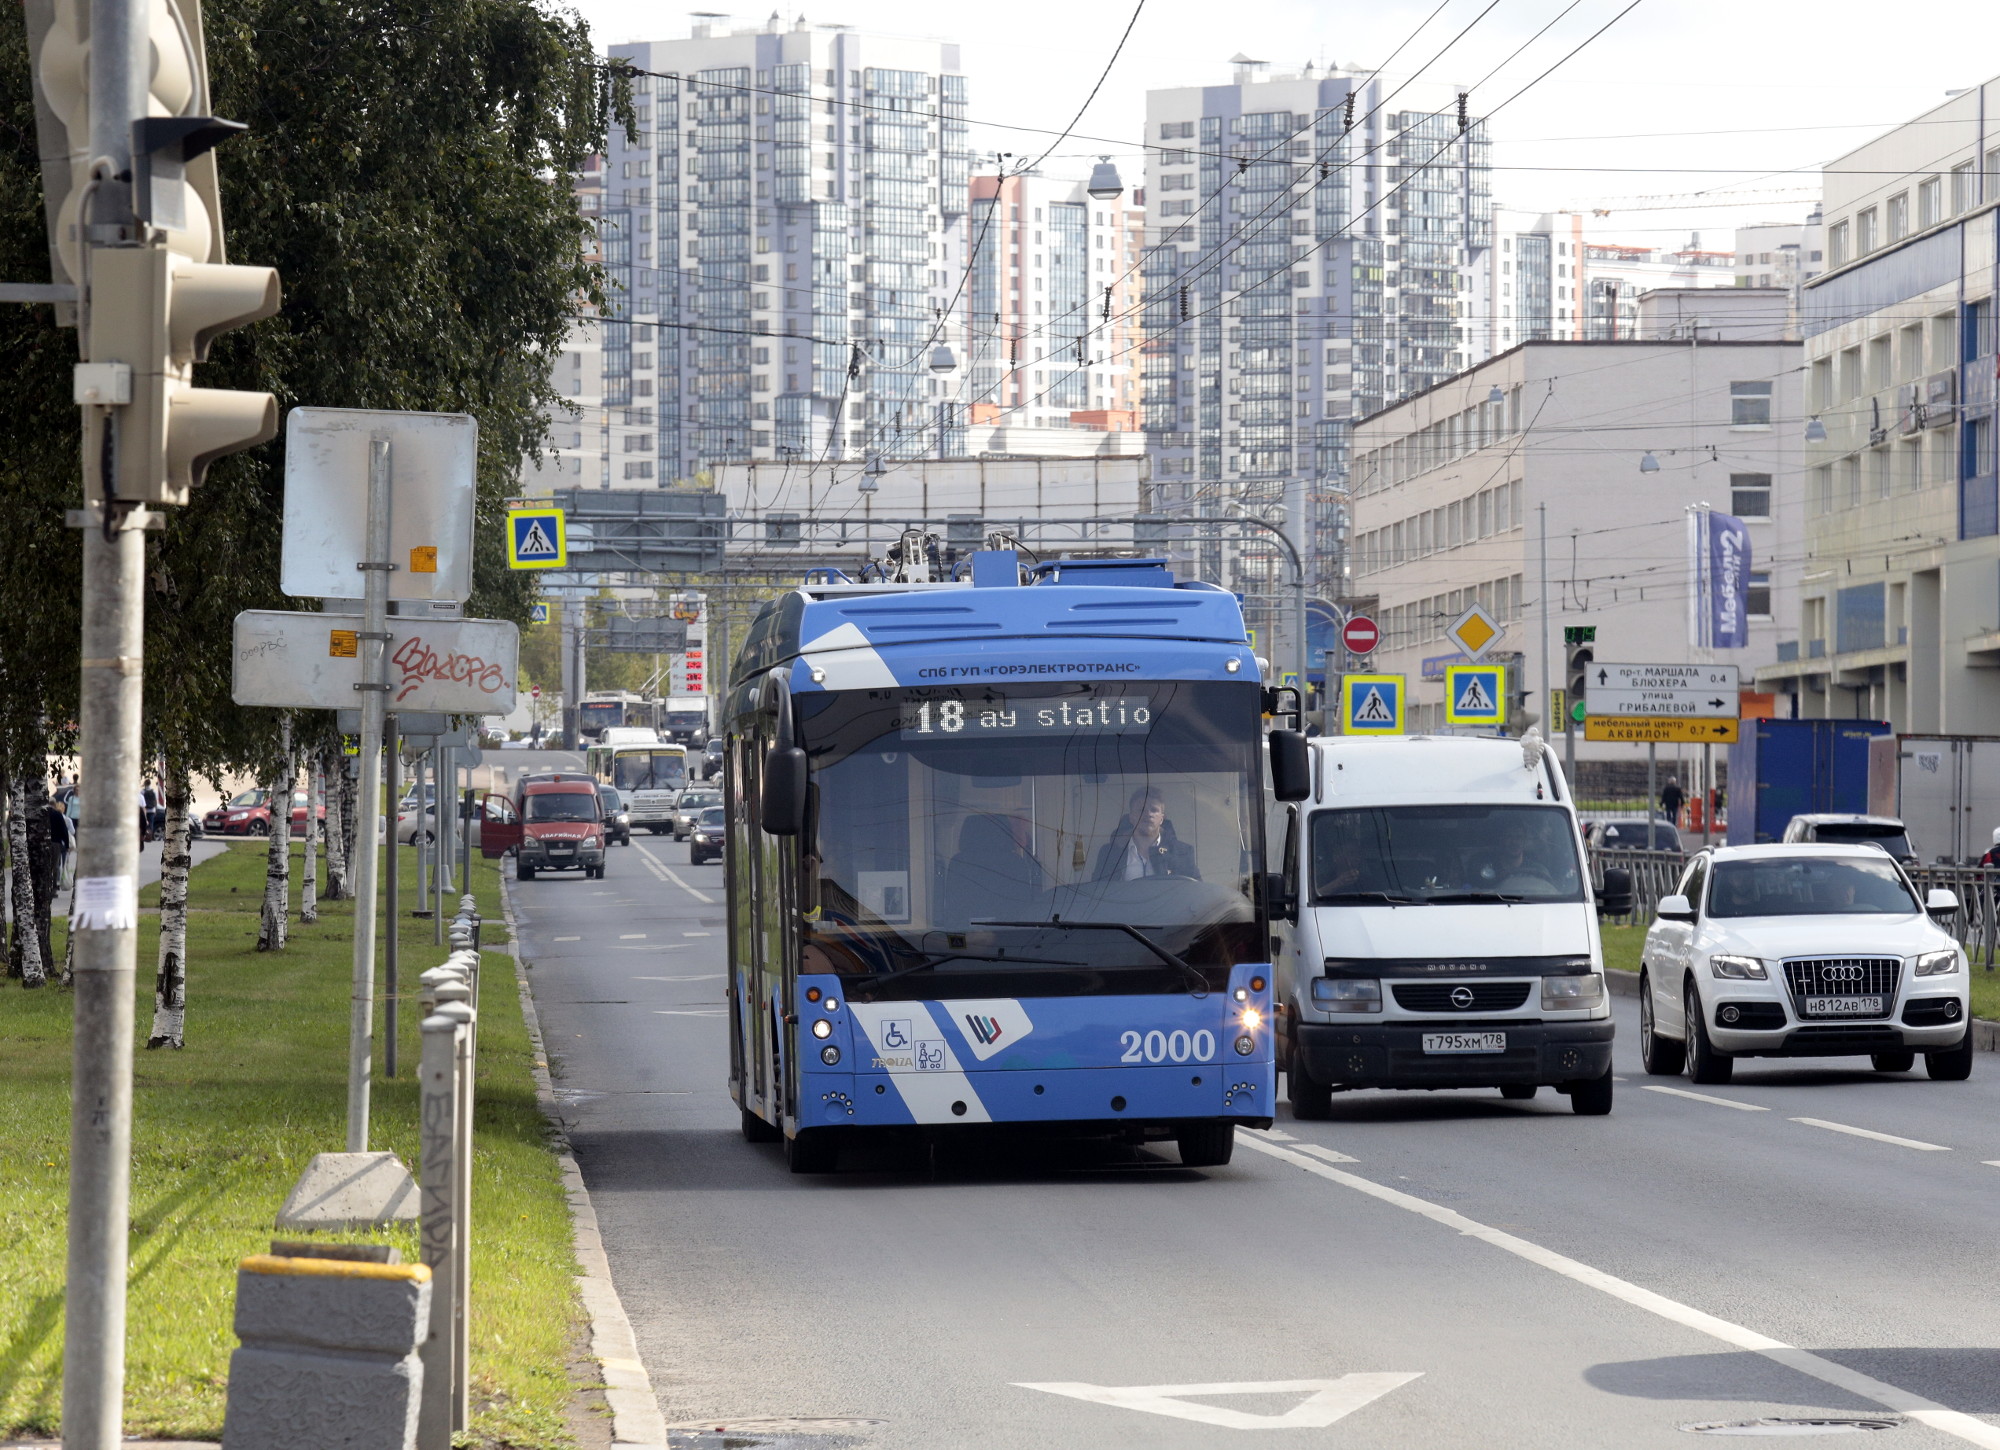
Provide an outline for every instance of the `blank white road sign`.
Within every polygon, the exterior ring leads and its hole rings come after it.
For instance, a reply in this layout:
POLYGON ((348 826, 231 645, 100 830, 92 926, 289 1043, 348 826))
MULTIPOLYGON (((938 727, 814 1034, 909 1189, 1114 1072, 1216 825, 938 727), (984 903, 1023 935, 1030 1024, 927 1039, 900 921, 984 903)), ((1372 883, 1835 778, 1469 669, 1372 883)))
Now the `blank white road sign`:
MULTIPOLYGON (((428 620, 390 616, 387 709, 397 712, 433 711, 454 714, 505 714, 515 709, 518 681, 518 628, 508 620, 428 620)), ((348 709, 360 702, 361 655, 357 617, 304 612, 246 611, 236 616, 233 645, 233 698, 236 704, 296 708, 348 709)))
POLYGON ((1631 716, 1697 718, 1735 718, 1739 712, 1739 673, 1737 665, 1592 663, 1589 670, 1585 698, 1589 716, 1631 716))
POLYGON ((466 601, 471 589, 478 429, 471 415, 392 411, 297 407, 287 417, 281 588, 292 597, 353 599, 363 595, 367 502, 371 440, 380 437, 390 442, 391 501, 389 597, 395 600, 466 601))

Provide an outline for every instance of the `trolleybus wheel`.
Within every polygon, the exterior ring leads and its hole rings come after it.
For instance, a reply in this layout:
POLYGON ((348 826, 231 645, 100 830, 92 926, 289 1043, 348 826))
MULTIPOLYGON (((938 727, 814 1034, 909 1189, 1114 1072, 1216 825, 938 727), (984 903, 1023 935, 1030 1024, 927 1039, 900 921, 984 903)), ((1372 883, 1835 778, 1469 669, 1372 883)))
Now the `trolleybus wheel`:
POLYGON ((781 1135, 780 1130, 763 1119, 746 1106, 741 1111, 741 1130, 744 1140, 753 1143, 767 1143, 777 1141, 781 1135))
POLYGON ((837 1143, 829 1132, 821 1130, 802 1130, 786 1141, 786 1156, 789 1169, 795 1174, 822 1174, 834 1171, 837 1158, 837 1143))
POLYGON ((1183 1165, 1190 1167, 1210 1167, 1227 1165, 1231 1160, 1235 1140, 1233 1124, 1226 1122, 1204 1122, 1184 1125, 1177 1132, 1177 1144, 1183 1165))

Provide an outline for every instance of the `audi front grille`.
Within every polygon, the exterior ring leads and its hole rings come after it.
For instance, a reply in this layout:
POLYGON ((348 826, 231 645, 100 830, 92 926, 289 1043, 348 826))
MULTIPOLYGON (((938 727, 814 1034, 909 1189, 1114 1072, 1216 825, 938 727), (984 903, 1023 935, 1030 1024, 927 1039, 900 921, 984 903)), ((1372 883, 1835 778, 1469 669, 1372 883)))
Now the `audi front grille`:
POLYGON ((1868 1016, 1888 1016, 1893 1010, 1902 964, 1900 958, 1829 958, 1786 959, 1783 963, 1786 981, 1796 1009, 1803 1018, 1805 998, 1813 997, 1881 996, 1884 1006, 1883 1013, 1868 1016))

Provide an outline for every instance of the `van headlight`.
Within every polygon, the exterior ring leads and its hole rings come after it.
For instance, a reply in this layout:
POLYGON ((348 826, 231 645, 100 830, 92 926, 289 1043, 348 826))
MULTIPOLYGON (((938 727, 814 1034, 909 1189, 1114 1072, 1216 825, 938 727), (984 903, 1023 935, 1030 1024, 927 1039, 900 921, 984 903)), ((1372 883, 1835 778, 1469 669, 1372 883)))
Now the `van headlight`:
POLYGON ((1717 954, 1710 957, 1711 974, 1718 978, 1741 980, 1764 980, 1767 976, 1765 965, 1760 959, 1739 955, 1717 954))
POLYGON ((1590 972, 1584 974, 1547 976, 1542 979, 1541 1006, 1542 1011, 1560 1011, 1590 1009, 1600 1005, 1604 999, 1604 979, 1600 973, 1590 972))
POLYGON ((1955 949, 1919 955, 1915 960, 1914 975, 1919 976, 1941 975, 1954 973, 1958 968, 1958 954, 1955 949))
POLYGON ((1381 985, 1378 979, 1344 978, 1319 978, 1312 983, 1311 995, 1315 1006, 1330 1013, 1379 1013, 1382 1009, 1381 985))

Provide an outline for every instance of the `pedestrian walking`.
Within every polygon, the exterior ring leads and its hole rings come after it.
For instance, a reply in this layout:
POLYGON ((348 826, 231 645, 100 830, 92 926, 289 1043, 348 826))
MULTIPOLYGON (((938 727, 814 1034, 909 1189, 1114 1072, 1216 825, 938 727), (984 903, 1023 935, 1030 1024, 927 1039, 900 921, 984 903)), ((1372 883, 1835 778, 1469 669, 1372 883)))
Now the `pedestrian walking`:
POLYGON ((51 799, 44 802, 43 807, 50 840, 58 855, 58 889, 68 888, 73 877, 74 837, 65 803, 51 799))
POLYGON ((1678 824, 1680 816, 1686 797, 1676 778, 1670 775, 1661 790, 1659 799, 1661 807, 1669 822, 1678 824))

